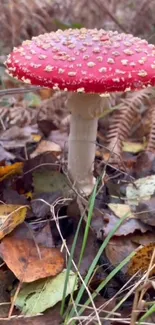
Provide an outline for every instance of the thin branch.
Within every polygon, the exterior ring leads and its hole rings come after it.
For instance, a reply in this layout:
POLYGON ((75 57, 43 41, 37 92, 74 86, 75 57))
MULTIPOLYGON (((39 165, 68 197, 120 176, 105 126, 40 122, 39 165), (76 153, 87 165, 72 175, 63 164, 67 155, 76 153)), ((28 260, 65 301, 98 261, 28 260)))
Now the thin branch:
POLYGON ((8 89, 0 90, 0 96, 4 96, 18 94, 29 93, 27 92, 37 91, 43 88, 36 86, 31 86, 33 87, 23 88, 12 88, 8 89))

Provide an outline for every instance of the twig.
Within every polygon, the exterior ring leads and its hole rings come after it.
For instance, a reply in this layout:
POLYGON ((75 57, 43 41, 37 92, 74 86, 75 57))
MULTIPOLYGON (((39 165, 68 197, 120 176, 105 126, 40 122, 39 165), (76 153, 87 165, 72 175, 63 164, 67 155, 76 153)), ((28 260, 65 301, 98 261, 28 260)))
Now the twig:
POLYGON ((37 91, 41 89, 41 87, 35 86, 31 86, 33 87, 23 88, 12 88, 8 89, 0 90, 0 96, 3 96, 17 94, 21 94, 33 91, 37 91))

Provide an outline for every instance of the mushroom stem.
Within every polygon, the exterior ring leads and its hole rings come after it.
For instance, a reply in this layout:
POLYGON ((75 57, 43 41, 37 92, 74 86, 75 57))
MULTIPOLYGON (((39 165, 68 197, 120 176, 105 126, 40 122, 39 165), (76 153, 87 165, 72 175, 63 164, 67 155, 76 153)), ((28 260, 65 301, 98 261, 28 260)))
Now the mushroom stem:
POLYGON ((98 121, 98 117, 101 113, 105 99, 96 94, 72 93, 68 101, 68 107, 71 112, 69 143, 68 166, 69 175, 70 175, 74 183, 74 186, 81 192, 86 195, 89 195, 92 191, 95 183, 95 179, 93 175, 95 154, 96 148, 96 141, 98 121))

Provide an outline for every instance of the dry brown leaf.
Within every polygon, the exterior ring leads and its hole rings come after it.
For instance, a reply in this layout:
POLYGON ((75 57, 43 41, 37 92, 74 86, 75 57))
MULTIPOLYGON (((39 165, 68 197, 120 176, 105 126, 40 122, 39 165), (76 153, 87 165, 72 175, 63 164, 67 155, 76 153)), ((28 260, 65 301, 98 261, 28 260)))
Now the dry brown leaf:
MULTIPOLYGON (((96 212, 94 217, 92 221, 92 227, 97 234, 97 238, 103 240, 103 236, 106 237, 114 228, 118 222, 119 220, 120 219, 113 214, 111 213, 102 214, 98 212, 96 212)), ((119 227, 115 233, 115 236, 125 236, 129 234, 133 234, 136 230, 138 230, 142 233, 144 233, 149 230, 151 230, 151 227, 142 223, 142 222, 136 219, 132 218, 130 218, 132 219, 124 220, 123 224, 119 227)))
POLYGON ((26 206, 14 205, 8 205, 2 204, 4 205, 0 205, 0 239, 1 239, 12 231, 16 226, 20 224, 24 221, 26 216, 27 208, 26 206))
POLYGON ((4 238, 0 245, 0 254, 2 258, 5 262, 9 268, 16 276, 21 282, 32 282, 39 279, 44 278, 51 276, 55 276, 63 270, 64 266, 64 259, 62 253, 56 248, 48 248, 35 243, 34 241, 26 239, 22 240, 15 238, 11 235, 4 238))
POLYGON ((38 145, 36 149, 30 156, 32 158, 33 158, 39 155, 40 154, 51 151, 52 152, 56 155, 59 155, 61 153, 61 149, 59 145, 55 143, 50 141, 42 140, 38 145))
MULTIPOLYGON (((106 247, 105 252, 108 259, 113 266, 117 266, 119 264, 132 252, 137 248, 137 245, 132 242, 129 236, 123 237, 125 236, 121 236, 120 238, 116 237, 110 240, 110 241, 106 247)), ((124 272, 126 272, 128 267, 127 264, 121 270, 124 272)))
MULTIPOLYGON (((153 253, 155 249, 155 243, 153 243, 139 249, 135 255, 132 259, 130 265, 129 264, 128 274, 132 276, 133 275, 139 271, 141 272, 139 273, 143 273, 147 271, 149 267, 153 253)), ((151 276, 155 275, 155 266, 154 267, 152 271, 151 271, 149 275, 151 276)), ((155 259, 154 257, 153 264, 155 265, 155 259)))
POLYGON ((47 89, 49 88, 45 89, 47 88, 41 88, 40 90, 39 88, 39 93, 41 97, 42 100, 48 99, 48 98, 52 97, 54 93, 53 89, 47 89))
POLYGON ((155 243, 155 233, 151 232, 147 232, 146 234, 140 235, 141 234, 132 235, 132 239, 131 237, 132 242, 133 242, 140 245, 146 246, 152 243, 155 243))
POLYGON ((13 175, 18 175, 22 174, 23 168, 23 164, 22 162, 18 162, 16 163, 12 164, 14 165, 4 166, 0 166, 0 181, 1 181, 13 175))

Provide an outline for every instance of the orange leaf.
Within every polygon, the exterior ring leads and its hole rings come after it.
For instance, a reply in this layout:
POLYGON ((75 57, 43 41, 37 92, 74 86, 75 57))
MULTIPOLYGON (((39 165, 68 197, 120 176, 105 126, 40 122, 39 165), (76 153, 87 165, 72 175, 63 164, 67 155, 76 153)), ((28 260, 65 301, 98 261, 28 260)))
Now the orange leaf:
MULTIPOLYGON (((129 264, 128 274, 132 276, 133 275, 137 272, 139 271, 142 273, 143 273, 148 270, 152 256, 153 252, 155 248, 155 243, 152 243, 139 249, 135 255, 132 259, 130 265, 129 264)), ((150 273, 151 277, 153 275, 155 275, 155 266, 152 271, 150 273)), ((155 259, 154 262, 155 264, 155 259)))
POLYGON ((0 205, 0 239, 1 239, 12 231, 15 227, 23 222, 26 216, 27 208, 26 206, 14 205, 8 205, 2 204, 4 205, 0 205))
POLYGON ((23 168, 23 164, 22 162, 18 162, 12 165, 6 166, 0 166, 0 181, 4 180, 4 179, 16 174, 18 175, 22 174, 23 168))
POLYGON ((39 279, 44 278, 51 276, 55 276, 63 270, 64 266, 64 259, 62 253, 56 248, 50 248, 35 244, 35 242, 31 240, 25 239, 23 240, 16 238, 12 235, 5 237, 2 241, 0 245, 0 254, 2 258, 5 262, 9 268, 16 276, 21 282, 32 282, 39 279))

